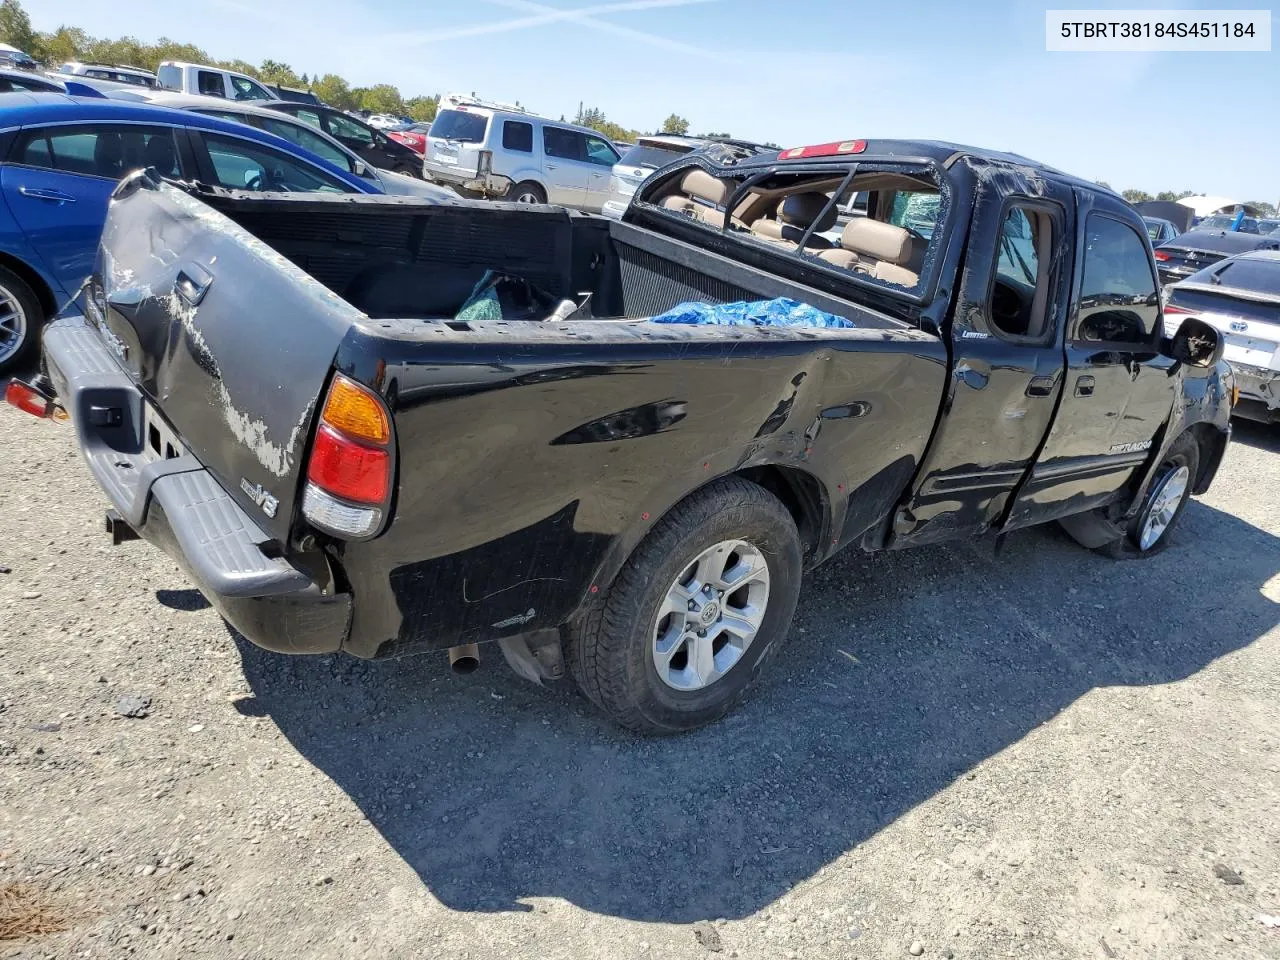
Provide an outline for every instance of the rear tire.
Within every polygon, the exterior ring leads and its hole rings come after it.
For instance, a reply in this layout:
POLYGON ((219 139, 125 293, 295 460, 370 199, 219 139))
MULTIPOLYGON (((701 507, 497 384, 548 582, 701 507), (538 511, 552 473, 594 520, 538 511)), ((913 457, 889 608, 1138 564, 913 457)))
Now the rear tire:
POLYGON ((547 200, 546 192, 539 184, 529 181, 517 183, 510 191, 507 198, 510 202, 533 204, 545 204, 547 200))
POLYGON ((45 312, 39 300, 29 284, 12 271, 0 266, 0 376, 8 375, 19 371, 30 362, 39 346, 40 331, 46 319, 45 312))
POLYGON ((1199 445, 1191 434, 1183 433, 1174 443, 1165 455, 1146 494, 1141 508, 1128 526, 1125 535, 1096 549, 1114 559, 1138 559, 1156 555, 1168 546, 1171 534, 1190 499, 1199 468, 1199 445))
POLYGON ((793 517, 776 497, 757 485, 737 477, 714 483, 677 506, 648 533, 611 584, 567 631, 566 652, 571 672, 586 696, 621 726, 644 734, 671 734, 694 729, 724 717, 744 696, 768 658, 786 636, 794 613, 802 575, 800 538, 793 517))

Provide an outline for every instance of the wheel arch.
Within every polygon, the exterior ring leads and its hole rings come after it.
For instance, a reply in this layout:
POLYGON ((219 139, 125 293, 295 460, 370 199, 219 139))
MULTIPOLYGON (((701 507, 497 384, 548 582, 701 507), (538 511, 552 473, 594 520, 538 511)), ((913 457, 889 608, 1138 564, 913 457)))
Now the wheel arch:
POLYGON ((1192 489, 1194 494, 1199 495, 1207 491, 1223 459, 1230 437, 1230 425, 1225 430, 1211 423, 1202 421, 1191 425, 1185 432, 1191 434, 1199 447, 1200 459, 1196 478, 1192 489))
POLYGON ((45 317, 41 318, 42 322, 52 317, 57 312, 57 300, 49 283, 38 271, 25 261, 8 252, 0 251, 0 266, 9 269, 31 288, 45 313, 45 317))

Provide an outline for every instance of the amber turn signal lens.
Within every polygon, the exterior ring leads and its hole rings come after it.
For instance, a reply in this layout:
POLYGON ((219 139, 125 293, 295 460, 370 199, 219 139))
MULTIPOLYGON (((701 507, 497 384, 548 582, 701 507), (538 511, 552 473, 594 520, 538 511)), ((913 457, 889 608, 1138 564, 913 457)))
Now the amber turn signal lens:
POLYGON ((1231 404, 1232 408, 1236 407, 1239 401, 1240 391, 1238 386, 1233 385, 1231 389, 1231 404))
POLYGON ((336 374, 331 385, 322 415, 323 421, 351 438, 379 445, 386 445, 390 438, 390 429, 387 414, 381 402, 372 392, 341 374, 336 374))

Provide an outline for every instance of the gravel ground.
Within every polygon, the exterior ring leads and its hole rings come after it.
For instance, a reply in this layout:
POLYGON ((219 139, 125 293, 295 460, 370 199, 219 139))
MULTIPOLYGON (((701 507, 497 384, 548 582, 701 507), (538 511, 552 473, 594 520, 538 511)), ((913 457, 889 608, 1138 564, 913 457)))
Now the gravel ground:
POLYGON ((111 549, 100 527, 105 502, 75 453, 70 430, 0 409, 0 502, 8 531, 0 550, 0 922, 19 895, 44 899, 45 914, 67 929, 28 940, 0 940, 0 955, 28 957, 461 958, 926 958, 1280 958, 1280 817, 1280 433, 1242 424, 1212 492, 1189 508, 1171 550, 1147 562, 1116 563, 1078 549, 1053 528, 1016 534, 997 557, 988 543, 929 548, 876 558, 847 553, 810 576, 789 646, 747 707, 716 727, 675 740, 637 741, 601 722, 577 695, 524 685, 490 652, 478 674, 453 678, 442 656, 373 664, 342 658, 292 659, 259 651, 230 632, 165 556, 142 542, 111 549))

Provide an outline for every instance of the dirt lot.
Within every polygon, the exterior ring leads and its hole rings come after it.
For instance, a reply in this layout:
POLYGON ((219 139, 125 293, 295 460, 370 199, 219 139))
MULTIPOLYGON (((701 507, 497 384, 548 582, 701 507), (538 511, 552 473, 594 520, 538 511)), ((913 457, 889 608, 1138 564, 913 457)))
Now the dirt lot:
POLYGON ((963 544, 881 557, 841 556, 810 578, 787 652, 746 708, 715 728, 672 741, 636 741, 605 725, 571 692, 546 693, 515 679, 495 655, 471 678, 451 677, 442 656, 370 665, 347 658, 293 659, 261 652, 231 633, 163 554, 141 542, 112 550, 100 528, 104 502, 74 451, 70 431, 0 408, 0 504, 7 529, 0 562, 0 933, 34 911, 64 931, 0 943, 0 956, 193 957, 847 958, 926 957, 1278 958, 1280 946, 1280 433, 1242 425, 1213 492, 1189 508, 1173 549, 1150 561, 1118 564, 1080 550, 1053 529, 1017 534, 997 558, 988 544, 963 544))

